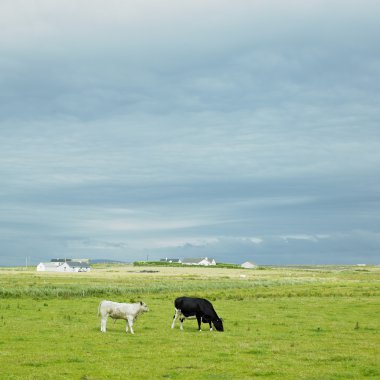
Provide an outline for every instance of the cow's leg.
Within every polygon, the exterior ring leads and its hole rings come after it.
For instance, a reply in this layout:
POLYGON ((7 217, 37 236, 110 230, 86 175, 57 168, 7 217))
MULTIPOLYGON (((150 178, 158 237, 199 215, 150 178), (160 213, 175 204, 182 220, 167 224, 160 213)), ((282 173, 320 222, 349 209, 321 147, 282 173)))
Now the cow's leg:
POLYGON ((130 328, 131 334, 134 334, 133 328, 133 324, 134 318, 130 316, 128 316, 128 323, 130 328))
POLYGON ((128 320, 126 320, 126 334, 128 331, 128 320))
POLYGON ((108 315, 102 315, 101 322, 101 332, 106 332, 106 326, 108 315))
POLYGON ((173 329, 175 325, 176 320, 179 314, 178 310, 176 309, 175 308, 175 313, 173 317, 173 321, 171 327, 173 329))
POLYGON ((180 330, 183 330, 183 324, 184 318, 180 318, 180 330))
POLYGON ((197 315, 196 317, 198 324, 198 330, 201 331, 201 320, 202 318, 201 317, 197 315))
POLYGON ((210 329, 210 331, 213 331, 212 325, 210 321, 209 323, 210 329))

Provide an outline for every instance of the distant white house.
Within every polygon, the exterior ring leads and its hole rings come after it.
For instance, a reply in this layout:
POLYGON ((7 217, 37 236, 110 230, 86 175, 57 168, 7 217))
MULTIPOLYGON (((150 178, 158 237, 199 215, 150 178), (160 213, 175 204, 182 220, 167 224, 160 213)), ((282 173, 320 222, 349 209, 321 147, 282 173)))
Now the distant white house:
POLYGON ((177 258, 162 258, 164 259, 160 259, 160 262, 175 263, 179 263, 180 265, 181 261, 181 260, 177 258))
POLYGON ((91 270, 91 268, 88 262, 66 261, 52 261, 50 262, 42 262, 38 264, 36 270, 38 271, 61 272, 87 272, 91 270))
POLYGON ((62 264, 58 262, 42 262, 38 264, 36 269, 38 270, 36 271, 57 271, 58 266, 59 266, 62 264))
POLYGON ((216 265, 216 261, 212 258, 209 258, 205 257, 203 258, 185 258, 182 260, 182 264, 187 265, 192 265, 207 266, 216 265))
POLYGON ((248 269, 253 269, 257 268, 257 265, 251 262, 247 261, 241 264, 242 269, 243 268, 248 269))

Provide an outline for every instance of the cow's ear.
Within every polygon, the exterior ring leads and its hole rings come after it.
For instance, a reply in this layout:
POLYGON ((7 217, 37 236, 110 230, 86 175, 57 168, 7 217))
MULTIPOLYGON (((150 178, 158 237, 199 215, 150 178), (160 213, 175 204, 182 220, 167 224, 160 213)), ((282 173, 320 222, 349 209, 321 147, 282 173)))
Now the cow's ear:
POLYGON ((143 304, 143 302, 141 300, 140 303, 141 307, 143 304))

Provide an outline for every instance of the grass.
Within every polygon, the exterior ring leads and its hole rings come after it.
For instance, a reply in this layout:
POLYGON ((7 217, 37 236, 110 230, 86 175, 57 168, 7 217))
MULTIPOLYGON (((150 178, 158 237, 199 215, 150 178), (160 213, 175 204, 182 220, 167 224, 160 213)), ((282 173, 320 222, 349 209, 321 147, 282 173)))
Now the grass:
POLYGON ((30 271, 0 269, 0 379, 192 379, 196 378, 211 379, 380 379, 379 349, 380 345, 380 268, 374 267, 359 272, 356 267, 282 268, 268 268, 258 271, 232 269, 182 268, 156 268, 158 273, 141 273, 134 267, 128 266, 98 267, 91 273, 63 274, 39 273, 30 271), (225 333, 209 332, 206 325, 201 333, 196 330, 196 321, 184 321, 184 331, 170 329, 173 313, 173 299, 181 295, 201 296, 212 300, 218 314, 224 318, 225 333), (150 306, 150 312, 140 317, 135 324, 135 335, 126 334, 124 321, 108 322, 107 334, 101 334, 97 308, 103 298, 126 302, 143 300, 150 306))

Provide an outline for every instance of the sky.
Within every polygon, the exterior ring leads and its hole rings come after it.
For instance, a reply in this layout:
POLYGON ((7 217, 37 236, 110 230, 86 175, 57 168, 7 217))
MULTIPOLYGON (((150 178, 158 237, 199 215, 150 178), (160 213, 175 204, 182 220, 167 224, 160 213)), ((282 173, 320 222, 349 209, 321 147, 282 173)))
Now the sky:
POLYGON ((380 4, 377 0, 233 0, 65 0, 0 0, 0 266, 34 264, 57 257, 103 259, 129 261, 211 256, 218 262, 241 263, 248 260, 262 265, 325 264, 380 264, 380 4))

